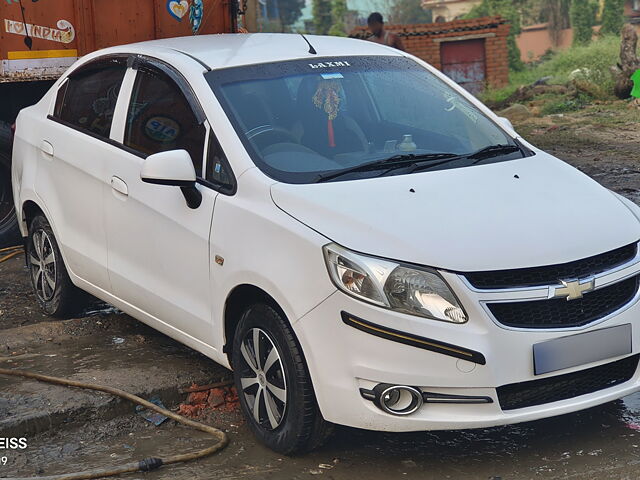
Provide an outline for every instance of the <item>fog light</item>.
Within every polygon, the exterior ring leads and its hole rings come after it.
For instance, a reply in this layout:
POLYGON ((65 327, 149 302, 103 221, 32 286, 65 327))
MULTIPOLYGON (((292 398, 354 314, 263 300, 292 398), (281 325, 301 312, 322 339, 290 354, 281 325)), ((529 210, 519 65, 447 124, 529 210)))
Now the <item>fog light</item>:
POLYGON ((379 385, 374 388, 376 395, 376 404, 385 412, 395 415, 409 415, 417 411, 423 404, 423 399, 422 392, 413 387, 407 386, 379 385))

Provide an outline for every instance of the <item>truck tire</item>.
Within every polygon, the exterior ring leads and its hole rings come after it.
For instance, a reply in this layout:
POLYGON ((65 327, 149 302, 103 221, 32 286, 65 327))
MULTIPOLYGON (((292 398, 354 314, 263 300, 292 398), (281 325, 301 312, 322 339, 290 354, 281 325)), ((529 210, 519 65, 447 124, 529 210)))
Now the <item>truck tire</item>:
POLYGON ((10 246, 21 244, 21 238, 16 214, 13 201, 11 182, 10 154, 10 150, 8 151, 0 144, 0 248, 10 246))

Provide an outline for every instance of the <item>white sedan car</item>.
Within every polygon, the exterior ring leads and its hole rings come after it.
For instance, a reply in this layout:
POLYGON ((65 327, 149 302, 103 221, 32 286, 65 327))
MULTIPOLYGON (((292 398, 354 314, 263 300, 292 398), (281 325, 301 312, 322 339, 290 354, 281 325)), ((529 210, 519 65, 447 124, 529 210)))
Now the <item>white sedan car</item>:
POLYGON ((13 189, 34 288, 41 306, 52 316, 70 315, 78 306, 82 289, 232 369, 243 409, 257 438, 285 455, 314 448, 326 438, 332 424, 387 431, 461 429, 515 423, 568 413, 617 399, 639 389, 640 319, 640 209, 563 162, 527 143, 476 99, 425 62, 392 48, 358 40, 281 34, 241 34, 168 39, 106 49, 81 58, 37 104, 19 113, 13 155, 13 189))

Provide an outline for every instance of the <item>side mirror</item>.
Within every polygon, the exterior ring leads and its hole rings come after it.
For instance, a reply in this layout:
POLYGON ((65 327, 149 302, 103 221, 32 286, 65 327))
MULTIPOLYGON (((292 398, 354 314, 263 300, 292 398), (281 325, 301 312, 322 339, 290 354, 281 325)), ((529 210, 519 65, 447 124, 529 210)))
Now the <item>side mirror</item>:
POLYGON ((192 160, 189 154, 186 150, 172 150, 149 155, 143 164, 140 175, 143 182, 159 185, 174 186, 180 187, 189 208, 195 209, 199 207, 202 202, 202 195, 196 187, 196 175, 192 160))
POLYGON ((505 127, 510 130, 515 131, 515 130, 511 122, 508 118, 504 117, 499 117, 499 120, 503 127, 505 127))

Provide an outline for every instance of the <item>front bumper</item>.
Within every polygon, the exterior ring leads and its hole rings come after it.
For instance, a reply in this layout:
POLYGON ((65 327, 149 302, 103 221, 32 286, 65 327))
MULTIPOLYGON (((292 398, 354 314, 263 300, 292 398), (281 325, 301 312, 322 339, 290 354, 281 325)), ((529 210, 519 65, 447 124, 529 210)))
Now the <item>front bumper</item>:
POLYGON ((320 409, 325 419, 338 424, 373 430, 398 431, 442 430, 487 427, 529 421, 576 411, 611 401, 640 390, 640 375, 637 369, 630 380, 615 386, 564 400, 506 411, 502 409, 496 389, 501 386, 562 375, 613 362, 625 357, 613 358, 542 375, 534 375, 533 344, 575 333, 626 324, 632 324, 632 356, 640 351, 640 329, 634 324, 640 316, 640 307, 636 300, 624 309, 600 322, 569 332, 565 330, 523 330, 502 328, 491 319, 474 292, 468 289, 460 277, 448 273, 447 280, 459 296, 470 318, 468 324, 458 325, 397 313, 358 301, 340 292, 335 293, 293 325, 302 346, 309 368, 320 409), (476 404, 453 404, 426 403, 416 412, 407 416, 395 416, 382 411, 359 393, 361 389, 370 390, 380 383, 415 386, 430 393, 492 398, 492 403, 476 404), (370 334, 345 323, 340 316, 343 311, 374 324, 415 336, 426 337, 481 353, 486 360, 484 364, 405 344, 370 334))

